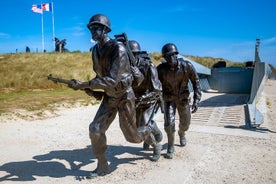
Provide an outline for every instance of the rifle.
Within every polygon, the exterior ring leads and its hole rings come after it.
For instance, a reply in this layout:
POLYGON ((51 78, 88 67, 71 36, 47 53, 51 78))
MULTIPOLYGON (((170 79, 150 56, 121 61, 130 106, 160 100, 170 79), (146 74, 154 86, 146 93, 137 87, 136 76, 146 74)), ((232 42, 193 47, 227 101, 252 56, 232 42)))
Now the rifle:
POLYGON ((142 95, 141 97, 136 100, 136 109, 139 106, 144 105, 155 104, 154 111, 154 113, 158 113, 157 112, 160 107, 162 113, 164 113, 164 103, 163 98, 161 93, 159 94, 154 93, 156 92, 151 92, 149 93, 145 94, 147 95, 142 95))
MULTIPOLYGON (((69 87, 76 83, 76 80, 74 79, 70 79, 72 80, 64 79, 51 76, 53 75, 51 74, 50 73, 47 77, 47 79, 53 81, 55 83, 61 83, 69 85, 67 86, 69 87)), ((93 91, 89 88, 85 88, 80 90, 86 91, 85 92, 87 95, 92 96, 96 98, 96 100, 101 100, 104 94, 104 92, 98 91, 93 91)))
POLYGON ((141 106, 144 105, 154 104, 153 110, 150 115, 148 122, 145 124, 147 125, 149 124, 154 117, 154 116, 158 111, 160 107, 162 113, 164 113, 164 104, 162 96, 159 96, 162 94, 156 94, 155 92, 151 92, 147 94, 142 96, 136 100, 136 108, 141 105, 141 106))
POLYGON ((69 86, 74 84, 75 83, 74 80, 70 80, 54 77, 51 75, 53 74, 49 74, 47 77, 47 79, 53 81, 55 83, 60 83, 67 84, 69 86))

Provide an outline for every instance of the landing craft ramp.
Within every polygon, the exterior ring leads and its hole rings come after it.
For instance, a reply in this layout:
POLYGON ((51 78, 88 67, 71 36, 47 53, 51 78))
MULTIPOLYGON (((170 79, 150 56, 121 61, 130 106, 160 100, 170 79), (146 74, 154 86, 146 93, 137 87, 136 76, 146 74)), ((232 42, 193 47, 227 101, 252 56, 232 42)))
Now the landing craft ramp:
MULTIPOLYGON (((202 92, 202 99, 199 105, 198 111, 192 115, 190 128, 189 128, 188 132, 194 132, 215 134, 219 134, 232 136, 236 136, 257 138, 268 139, 269 135, 266 126, 266 122, 262 123, 262 127, 254 128, 252 129, 249 124, 248 114, 246 106, 249 98, 250 98, 250 94, 238 94, 222 93, 218 93, 202 92)), ((155 118, 159 126, 162 127, 164 120, 164 115, 160 112, 155 118)), ((178 113, 176 113, 176 131, 178 130, 179 118, 178 113)), ((266 106, 265 101, 263 96, 259 102, 261 106, 266 106)))
MULTIPOLYGON (((240 94, 218 93, 207 93, 203 92, 202 97, 202 101, 200 102, 198 111, 192 115, 191 124, 189 130, 193 132, 207 133, 228 135, 233 136, 237 136, 257 138, 268 139, 269 137, 268 130, 266 120, 266 107, 265 96, 260 97, 259 101, 257 105, 259 107, 262 109, 262 113, 264 116, 264 121, 261 127, 255 128, 252 129, 249 118, 249 114, 247 106, 247 102, 250 97, 248 94, 240 94)), ((177 119, 178 122, 178 116, 177 119)))
POLYGON ((213 126, 221 127, 230 126, 241 127, 246 125, 245 110, 244 106, 248 100, 249 95, 243 94, 236 94, 216 93, 203 93, 203 99, 199 105, 199 110, 192 115, 192 123, 200 125, 213 126))

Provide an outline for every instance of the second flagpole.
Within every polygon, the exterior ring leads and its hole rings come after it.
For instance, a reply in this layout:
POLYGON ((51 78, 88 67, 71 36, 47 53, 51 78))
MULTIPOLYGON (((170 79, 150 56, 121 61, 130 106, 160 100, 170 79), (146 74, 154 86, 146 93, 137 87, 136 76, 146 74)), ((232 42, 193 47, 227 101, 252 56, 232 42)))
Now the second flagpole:
POLYGON ((41 14, 42 28, 42 51, 43 53, 45 49, 44 46, 44 27, 43 14, 43 9, 41 14))
POLYGON ((51 6, 52 10, 52 24, 53 38, 53 49, 55 52, 55 32, 54 19, 54 3, 52 2, 51 4, 52 8, 51 6))

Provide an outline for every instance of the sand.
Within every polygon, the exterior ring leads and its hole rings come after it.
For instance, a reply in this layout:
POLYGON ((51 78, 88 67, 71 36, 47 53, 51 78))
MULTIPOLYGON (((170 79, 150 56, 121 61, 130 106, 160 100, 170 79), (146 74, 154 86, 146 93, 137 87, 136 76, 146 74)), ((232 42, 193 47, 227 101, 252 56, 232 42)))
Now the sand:
POLYGON ((107 142, 108 146, 107 155, 109 163, 109 174, 104 176, 89 180, 85 177, 88 173, 96 168, 96 160, 92 153, 88 131, 88 127, 97 110, 98 105, 82 106, 61 109, 53 114, 49 114, 46 118, 29 120, 10 117, 1 117, 0 126, 0 183, 43 183, 47 184, 60 183, 76 183, 80 184, 93 183, 101 184, 112 183, 119 183, 123 184, 132 183, 162 184, 187 183, 251 183, 276 183, 276 80, 267 80, 262 96, 266 106, 263 110, 265 117, 265 122, 257 129, 246 129, 238 128, 227 131, 220 127, 198 127, 192 123, 187 135, 188 144, 184 147, 179 147, 179 140, 176 136, 176 142, 174 158, 170 160, 163 158, 166 151, 166 136, 163 129, 162 114, 157 117, 159 126, 164 134, 162 155, 158 162, 153 162, 149 159, 152 154, 152 150, 142 151, 142 144, 134 144, 126 142, 119 127, 118 118, 112 123, 107 132, 107 142), (213 131, 219 128, 222 131, 213 131))

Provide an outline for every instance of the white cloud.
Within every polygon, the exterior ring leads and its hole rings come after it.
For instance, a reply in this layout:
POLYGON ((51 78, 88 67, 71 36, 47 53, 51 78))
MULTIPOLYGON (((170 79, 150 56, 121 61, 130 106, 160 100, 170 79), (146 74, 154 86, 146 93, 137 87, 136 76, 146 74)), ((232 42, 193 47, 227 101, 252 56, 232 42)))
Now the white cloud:
POLYGON ((10 35, 6 33, 0 32, 0 38, 10 38, 10 35))
POLYGON ((72 27, 71 30, 71 34, 74 36, 84 36, 82 35, 86 34, 86 30, 84 29, 87 28, 82 25, 77 25, 79 26, 72 27))
MULTIPOLYGON (((187 12, 185 13, 190 12, 199 12, 203 11, 198 7, 195 7, 187 5, 183 5, 177 4, 174 6, 170 6, 172 7, 167 8, 167 12, 171 13, 178 12, 184 12, 182 13, 187 12)), ((164 13, 166 13, 165 11, 164 13)))
POLYGON ((273 38, 269 38, 262 41, 261 39, 261 44, 263 42, 265 44, 271 44, 276 43, 276 37, 271 37, 273 38))
POLYGON ((86 34, 88 34, 88 31, 84 29, 86 28, 86 27, 79 25, 77 25, 77 26, 65 28, 65 29, 60 32, 62 32, 64 36, 68 37, 68 35, 76 37, 80 37, 86 34))

